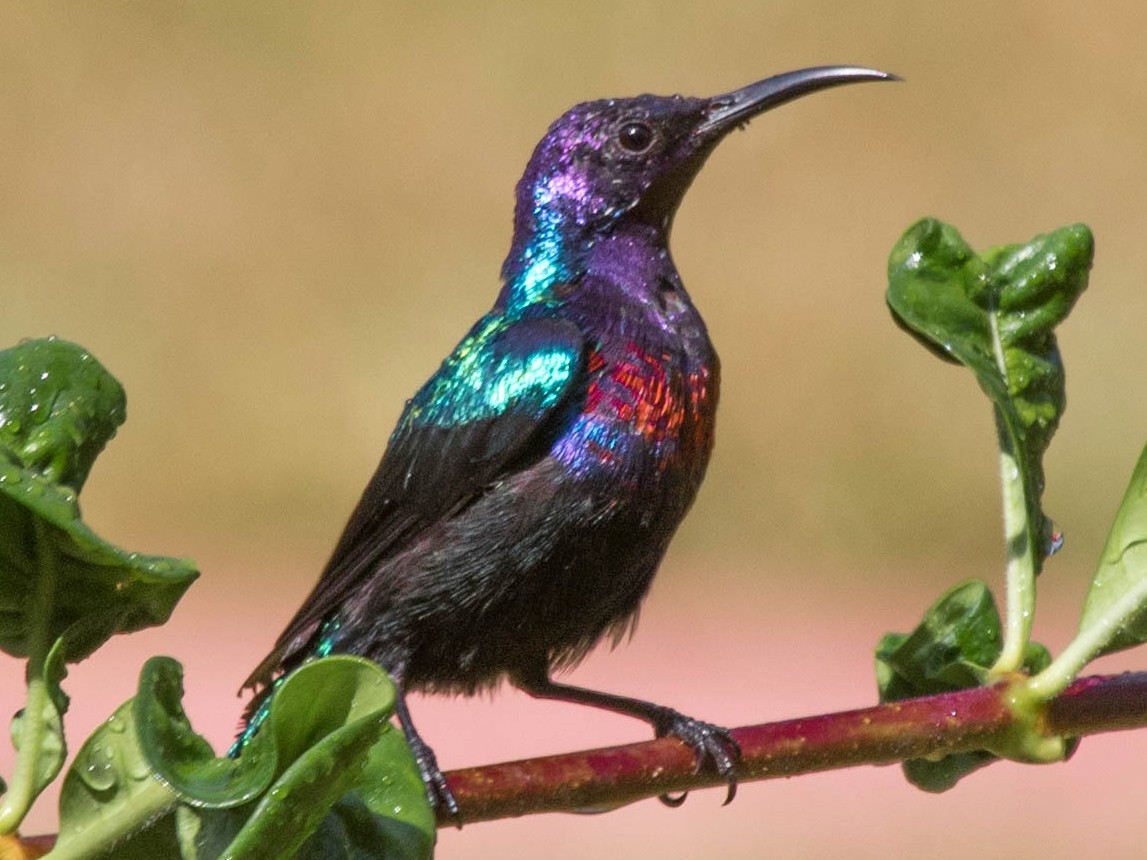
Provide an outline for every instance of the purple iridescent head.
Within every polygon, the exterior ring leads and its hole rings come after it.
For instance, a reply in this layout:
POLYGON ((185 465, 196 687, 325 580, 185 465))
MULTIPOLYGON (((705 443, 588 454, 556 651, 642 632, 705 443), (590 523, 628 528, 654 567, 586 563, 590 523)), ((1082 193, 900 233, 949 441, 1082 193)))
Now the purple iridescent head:
POLYGON ((634 98, 593 101, 577 105, 554 122, 536 148, 517 189, 514 245, 503 272, 507 280, 525 281, 528 294, 556 278, 569 277, 568 264, 576 257, 577 247, 610 230, 623 216, 667 232, 681 199, 713 148, 730 132, 766 110, 816 90, 853 82, 896 79, 894 75, 860 67, 828 66, 796 71, 774 76, 729 93, 709 98, 643 95, 634 98))

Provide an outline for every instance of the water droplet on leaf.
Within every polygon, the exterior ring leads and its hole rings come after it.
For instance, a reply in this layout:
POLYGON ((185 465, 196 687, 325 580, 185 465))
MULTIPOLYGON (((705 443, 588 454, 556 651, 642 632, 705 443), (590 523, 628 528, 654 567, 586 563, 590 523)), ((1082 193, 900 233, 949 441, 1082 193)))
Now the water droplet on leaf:
POLYGON ((141 759, 134 759, 128 763, 126 771, 128 777, 137 781, 142 781, 151 777, 152 773, 145 760, 141 759))
POLYGON ((86 763, 77 770, 83 782, 94 791, 105 792, 115 787, 118 779, 112 764, 114 755, 108 747, 97 745, 89 749, 86 763))

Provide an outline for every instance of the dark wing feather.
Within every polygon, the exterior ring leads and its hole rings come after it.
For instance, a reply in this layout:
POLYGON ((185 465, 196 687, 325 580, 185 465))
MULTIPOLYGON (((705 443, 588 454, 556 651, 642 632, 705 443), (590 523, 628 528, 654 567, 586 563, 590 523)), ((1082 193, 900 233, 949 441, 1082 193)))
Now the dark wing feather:
POLYGON ((573 393, 582 390, 586 344, 580 329, 569 321, 547 317, 512 319, 491 315, 480 320, 431 379, 406 406, 378 468, 355 509, 317 585, 277 641, 276 648, 251 675, 245 686, 265 686, 285 658, 306 646, 319 627, 366 577, 378 576, 381 563, 409 546, 423 530, 465 507, 509 471, 541 457, 573 393))

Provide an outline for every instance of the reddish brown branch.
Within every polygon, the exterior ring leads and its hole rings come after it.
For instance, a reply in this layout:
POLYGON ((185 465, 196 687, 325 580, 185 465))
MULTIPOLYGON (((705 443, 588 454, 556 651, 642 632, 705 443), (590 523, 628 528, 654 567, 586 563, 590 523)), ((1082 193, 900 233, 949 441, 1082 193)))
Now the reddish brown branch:
MULTIPOLYGON (((887 764, 928 755, 983 749, 1012 726, 1012 715, 1004 700, 1005 686, 967 690, 851 711, 740 728, 732 731, 744 752, 739 775, 743 782, 870 764, 887 764)), ((678 740, 663 740, 452 771, 446 777, 460 804, 463 822, 470 823, 542 812, 608 809, 661 794, 722 784, 711 774, 693 774, 693 756, 678 740)), ((1147 726, 1147 672, 1112 676, 1095 676, 1078 680, 1048 706, 1046 721, 1048 733, 1076 736, 1147 726)), ((18 844, 45 852, 55 840, 52 836, 25 838, 18 844)), ((13 850, 13 843, 0 844, 0 851, 13 850)), ((440 826, 454 823, 443 817, 440 826)))
MULTIPOLYGON (((886 764, 928 755, 983 749, 1012 726, 1012 715, 1005 702, 1003 686, 968 690, 851 711, 740 728, 732 731, 744 752, 739 775, 744 782, 868 764, 886 764)), ((693 773, 693 755, 677 740, 663 739, 642 743, 448 772, 447 779, 460 804, 462 821, 468 823, 545 812, 611 808, 660 794, 722 784, 716 775, 693 773)), ((1115 676, 1097 676, 1078 680, 1047 708, 1048 733, 1075 736, 1147 726, 1147 672, 1115 676)), ((441 817, 440 826, 454 823, 441 817)))

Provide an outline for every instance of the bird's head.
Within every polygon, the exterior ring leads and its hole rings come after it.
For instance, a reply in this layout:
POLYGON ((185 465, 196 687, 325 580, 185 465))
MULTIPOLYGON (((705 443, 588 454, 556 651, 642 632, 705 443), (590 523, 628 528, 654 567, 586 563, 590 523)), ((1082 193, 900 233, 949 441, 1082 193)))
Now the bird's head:
POLYGON ((814 91, 848 83, 896 79, 888 73, 852 66, 825 66, 784 73, 711 98, 643 95, 634 98, 591 101, 575 106, 555 121, 535 149, 517 189, 514 245, 504 273, 541 284, 552 275, 569 277, 560 270, 564 259, 584 244, 613 229, 619 219, 639 220, 667 233, 679 203, 709 154, 726 135, 766 110, 814 91))

